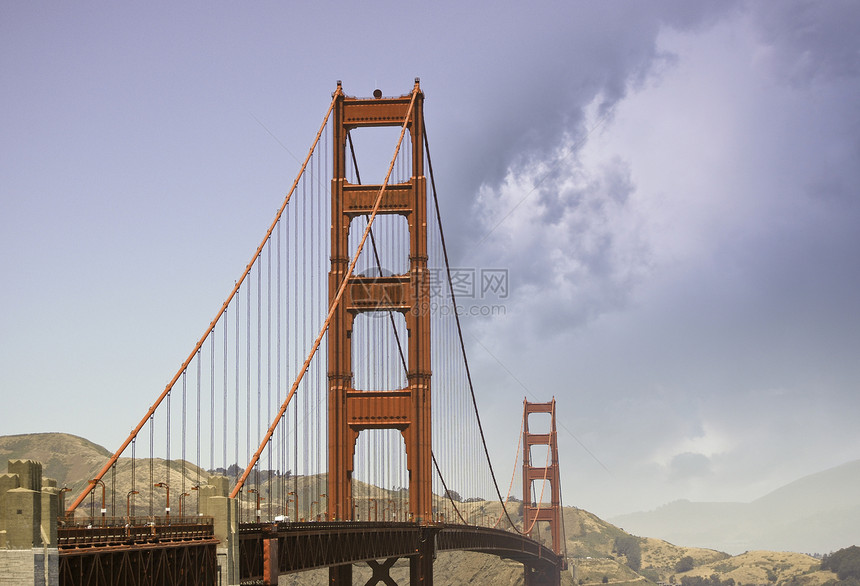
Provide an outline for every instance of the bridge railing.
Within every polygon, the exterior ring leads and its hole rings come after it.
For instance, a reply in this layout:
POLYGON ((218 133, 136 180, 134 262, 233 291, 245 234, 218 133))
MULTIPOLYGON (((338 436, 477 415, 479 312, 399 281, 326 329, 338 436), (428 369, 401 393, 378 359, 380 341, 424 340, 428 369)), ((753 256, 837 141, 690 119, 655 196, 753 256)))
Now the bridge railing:
POLYGON ((190 517, 113 517, 77 519, 60 518, 58 525, 58 544, 61 549, 85 546, 118 544, 133 542, 172 541, 183 541, 209 539, 214 539, 214 522, 212 517, 188 516, 190 517))
POLYGON ((239 534, 272 534, 285 531, 336 531, 353 528, 359 528, 363 530, 368 530, 398 528, 413 528, 419 525, 409 521, 359 521, 313 521, 241 523, 239 529, 239 534))

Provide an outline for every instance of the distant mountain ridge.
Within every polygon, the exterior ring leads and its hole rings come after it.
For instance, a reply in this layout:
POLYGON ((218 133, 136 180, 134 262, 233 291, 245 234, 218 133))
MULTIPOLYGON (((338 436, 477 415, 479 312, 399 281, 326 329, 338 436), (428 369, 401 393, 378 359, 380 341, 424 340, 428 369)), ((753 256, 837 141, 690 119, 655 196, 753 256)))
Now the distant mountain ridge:
POLYGON ((614 517, 610 521, 635 534, 652 536, 688 546, 710 547, 736 554, 751 550, 791 551, 813 553, 825 553, 860 543, 860 459, 799 479, 749 503, 719 503, 676 501, 647 512, 639 512, 614 517))

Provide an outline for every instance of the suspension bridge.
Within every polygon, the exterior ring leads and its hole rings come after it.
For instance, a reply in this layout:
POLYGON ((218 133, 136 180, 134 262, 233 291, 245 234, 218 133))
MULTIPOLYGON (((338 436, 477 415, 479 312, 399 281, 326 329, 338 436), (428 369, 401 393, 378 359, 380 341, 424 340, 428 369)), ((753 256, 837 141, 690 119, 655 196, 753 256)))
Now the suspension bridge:
POLYGON ((340 82, 298 174, 260 244, 203 335, 123 443, 81 493, 70 501, 57 529, 60 583, 68 585, 132 584, 277 584, 279 575, 327 567, 330 585, 352 585, 354 564, 366 564, 373 573, 367 584, 395 584, 390 571, 397 559, 408 559, 410 584, 432 584, 436 552, 463 550, 495 555, 522 563, 525 585, 559 584, 565 561, 554 403, 524 403, 518 455, 522 451, 522 502, 502 493, 489 457, 468 364, 440 214, 423 110, 424 96, 417 78, 411 92, 403 96, 358 98, 345 95, 340 82), (385 173, 370 163, 362 147, 380 140, 395 146, 385 173), (546 419, 539 432, 528 427, 531 416, 546 419))

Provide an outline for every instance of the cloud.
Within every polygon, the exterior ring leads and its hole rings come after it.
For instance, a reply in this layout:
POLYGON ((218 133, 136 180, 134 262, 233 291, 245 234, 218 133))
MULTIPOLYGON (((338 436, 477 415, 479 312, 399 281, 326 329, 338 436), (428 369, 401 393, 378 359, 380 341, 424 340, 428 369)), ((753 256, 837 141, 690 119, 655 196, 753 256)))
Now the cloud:
POLYGON ((559 328, 569 329, 595 318, 605 311, 621 307, 635 284, 648 267, 647 248, 639 236, 635 209, 631 210, 632 186, 628 166, 618 157, 594 169, 585 168, 569 141, 556 154, 555 160, 522 166, 509 172, 502 184, 495 188, 485 184, 479 192, 474 211, 485 234, 485 251, 480 260, 490 266, 509 266, 512 286, 513 311, 531 316, 528 327, 544 336, 551 335, 559 328))
POLYGON ((860 19, 860 5, 850 0, 840 0, 824 3, 802 0, 793 2, 771 3, 751 3, 750 6, 756 28, 763 44, 757 56, 780 78, 794 84, 808 84, 818 80, 832 80, 842 78, 853 78, 860 74, 860 38, 857 34, 857 23, 860 19))
POLYGON ((458 196, 446 202, 454 208, 451 224, 457 248, 471 254, 484 234, 465 228, 467 215, 456 213, 480 190, 496 191, 509 182, 509 177, 556 158, 561 149, 580 149, 591 125, 589 107, 599 116, 611 119, 613 107, 653 76, 659 74, 674 57, 660 50, 656 42, 662 29, 669 27, 688 30, 712 24, 732 12, 732 3, 715 4, 666 2, 646 6, 612 2, 559 5, 532 4, 494 15, 479 28, 493 33, 478 40, 492 59, 480 62, 482 67, 468 70, 468 77, 453 79, 461 90, 456 99, 480 104, 480 108, 465 108, 450 104, 457 127, 442 130, 455 136, 461 152, 470 153, 467 158, 442 159, 450 175, 442 192, 458 196))
POLYGON ((675 456, 670 463, 669 468, 669 481, 682 481, 693 478, 698 479, 712 475, 710 458, 702 453, 685 452, 675 456))

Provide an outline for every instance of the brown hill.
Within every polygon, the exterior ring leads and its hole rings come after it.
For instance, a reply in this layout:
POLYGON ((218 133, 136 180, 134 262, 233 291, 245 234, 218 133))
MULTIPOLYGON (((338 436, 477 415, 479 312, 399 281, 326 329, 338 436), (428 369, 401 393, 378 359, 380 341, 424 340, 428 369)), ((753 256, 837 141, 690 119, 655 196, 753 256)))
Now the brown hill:
POLYGON ((674 566, 685 556, 692 557, 696 565, 703 564, 727 558, 728 554, 708 549, 679 547, 657 539, 639 538, 641 561, 639 569, 635 571, 627 564, 631 561, 616 551, 616 540, 632 537, 627 532, 582 509, 570 507, 564 509, 564 522, 569 563, 576 568, 576 579, 583 584, 601 584, 605 576, 610 583, 642 581, 652 582, 667 581, 674 571, 674 566))
POLYGON ((83 438, 65 433, 39 433, 31 434, 0 436, 0 468, 5 472, 6 461, 12 459, 29 459, 41 462, 43 467, 43 476, 57 480, 60 487, 82 481, 95 475, 111 455, 106 449, 83 438))
POLYGON ((642 573, 657 579, 657 581, 666 582, 675 574, 675 566, 684 557, 692 558, 694 566, 698 567, 704 565, 711 564, 729 558, 729 554, 710 549, 680 547, 659 539, 645 537, 641 540, 642 556, 642 573))
POLYGON ((679 579, 684 576, 709 576, 717 573, 722 580, 733 579, 736 584, 756 584, 781 583, 789 581, 806 586, 818 586, 835 579, 835 575, 828 571, 820 571, 820 562, 806 554, 764 551, 750 551, 727 559, 705 564, 685 573, 677 575, 679 579))

